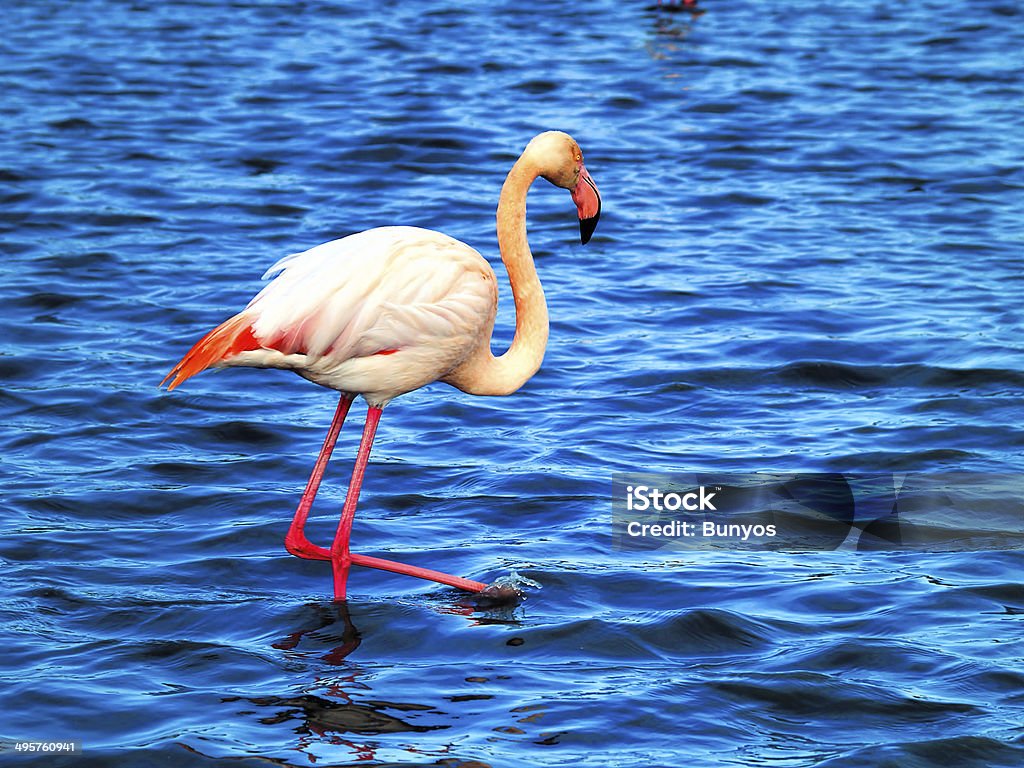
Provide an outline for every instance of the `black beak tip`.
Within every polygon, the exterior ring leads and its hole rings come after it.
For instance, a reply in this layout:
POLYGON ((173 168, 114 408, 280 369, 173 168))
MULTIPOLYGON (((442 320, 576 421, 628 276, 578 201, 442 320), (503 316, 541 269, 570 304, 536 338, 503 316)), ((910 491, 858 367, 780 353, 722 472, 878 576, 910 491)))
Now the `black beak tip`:
POLYGON ((589 242, 596 228, 600 216, 598 215, 584 219, 580 219, 580 232, 581 244, 585 245, 589 242))

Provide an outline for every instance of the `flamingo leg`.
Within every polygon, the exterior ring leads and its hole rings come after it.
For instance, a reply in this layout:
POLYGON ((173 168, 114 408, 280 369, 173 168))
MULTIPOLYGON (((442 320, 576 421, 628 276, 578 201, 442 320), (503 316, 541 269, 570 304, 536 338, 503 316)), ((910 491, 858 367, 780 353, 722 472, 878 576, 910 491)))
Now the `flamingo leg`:
POLYGON ((380 558, 354 553, 350 553, 351 564, 383 570, 424 579, 460 589, 468 592, 479 593, 484 591, 488 588, 487 584, 429 569, 380 558))
POLYGON ((331 551, 312 544, 307 538, 304 531, 308 516, 317 493, 328 462, 353 399, 350 395, 342 393, 330 427, 285 539, 286 550, 293 555, 307 559, 331 560, 331 551))
POLYGON ((330 554, 333 569, 335 600, 340 601, 346 599, 348 574, 352 564, 413 576, 458 588, 471 592, 481 592, 487 588, 485 584, 433 570, 405 564, 385 559, 352 553, 349 546, 351 531, 362 483, 382 409, 371 405, 368 409, 364 429, 341 517, 330 554))
POLYGON ((312 544, 305 535, 304 529, 327 465, 354 397, 342 394, 326 437, 285 539, 285 545, 288 552, 298 557, 331 561, 334 573, 335 600, 344 600, 346 593, 348 572, 352 564, 407 575, 432 581, 472 592, 480 592, 487 588, 485 584, 434 570, 350 552, 349 545, 351 531, 362 483, 382 409, 377 407, 369 408, 352 477, 334 542, 330 550, 312 544))
POLYGON ((346 596, 348 574, 352 561, 349 545, 351 531, 362 483, 377 427, 383 410, 376 406, 369 406, 363 432, 345 502, 335 537, 330 552, 333 571, 335 600, 344 600, 346 596))

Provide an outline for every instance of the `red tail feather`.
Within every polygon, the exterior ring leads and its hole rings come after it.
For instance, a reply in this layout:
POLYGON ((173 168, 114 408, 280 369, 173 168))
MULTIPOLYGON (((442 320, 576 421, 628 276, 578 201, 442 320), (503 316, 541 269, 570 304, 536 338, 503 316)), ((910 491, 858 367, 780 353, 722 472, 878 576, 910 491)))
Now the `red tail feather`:
POLYGON ((171 378, 168 390, 172 390, 189 378, 219 362, 226 360, 242 352, 260 349, 263 347, 253 334, 249 319, 242 314, 238 314, 219 325, 201 338, 177 364, 162 381, 161 386, 171 378))

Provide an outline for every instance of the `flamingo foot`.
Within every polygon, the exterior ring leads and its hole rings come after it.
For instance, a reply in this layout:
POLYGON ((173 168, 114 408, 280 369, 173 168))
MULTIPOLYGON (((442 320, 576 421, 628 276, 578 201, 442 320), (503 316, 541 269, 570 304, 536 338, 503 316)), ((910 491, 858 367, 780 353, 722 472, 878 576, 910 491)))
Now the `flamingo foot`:
POLYGON ((476 609, 488 610, 497 609, 505 609, 519 605, 526 597, 522 591, 508 584, 504 584, 500 583, 491 584, 484 590, 473 596, 473 604, 476 609))

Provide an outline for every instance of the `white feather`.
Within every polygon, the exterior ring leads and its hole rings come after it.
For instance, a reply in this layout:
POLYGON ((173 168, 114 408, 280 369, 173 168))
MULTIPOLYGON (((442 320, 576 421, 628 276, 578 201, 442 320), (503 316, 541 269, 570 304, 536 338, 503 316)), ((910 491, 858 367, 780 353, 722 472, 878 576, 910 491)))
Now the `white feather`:
POLYGON ((275 349, 245 352, 226 363, 230 365, 258 365, 291 368, 307 378, 336 389, 367 394, 369 399, 386 400, 438 379, 464 360, 489 334, 496 308, 497 288, 493 270, 482 256, 469 246, 441 233, 412 227, 385 227, 362 232, 285 257, 268 269, 264 277, 276 276, 249 304, 246 311, 257 339, 275 349))

